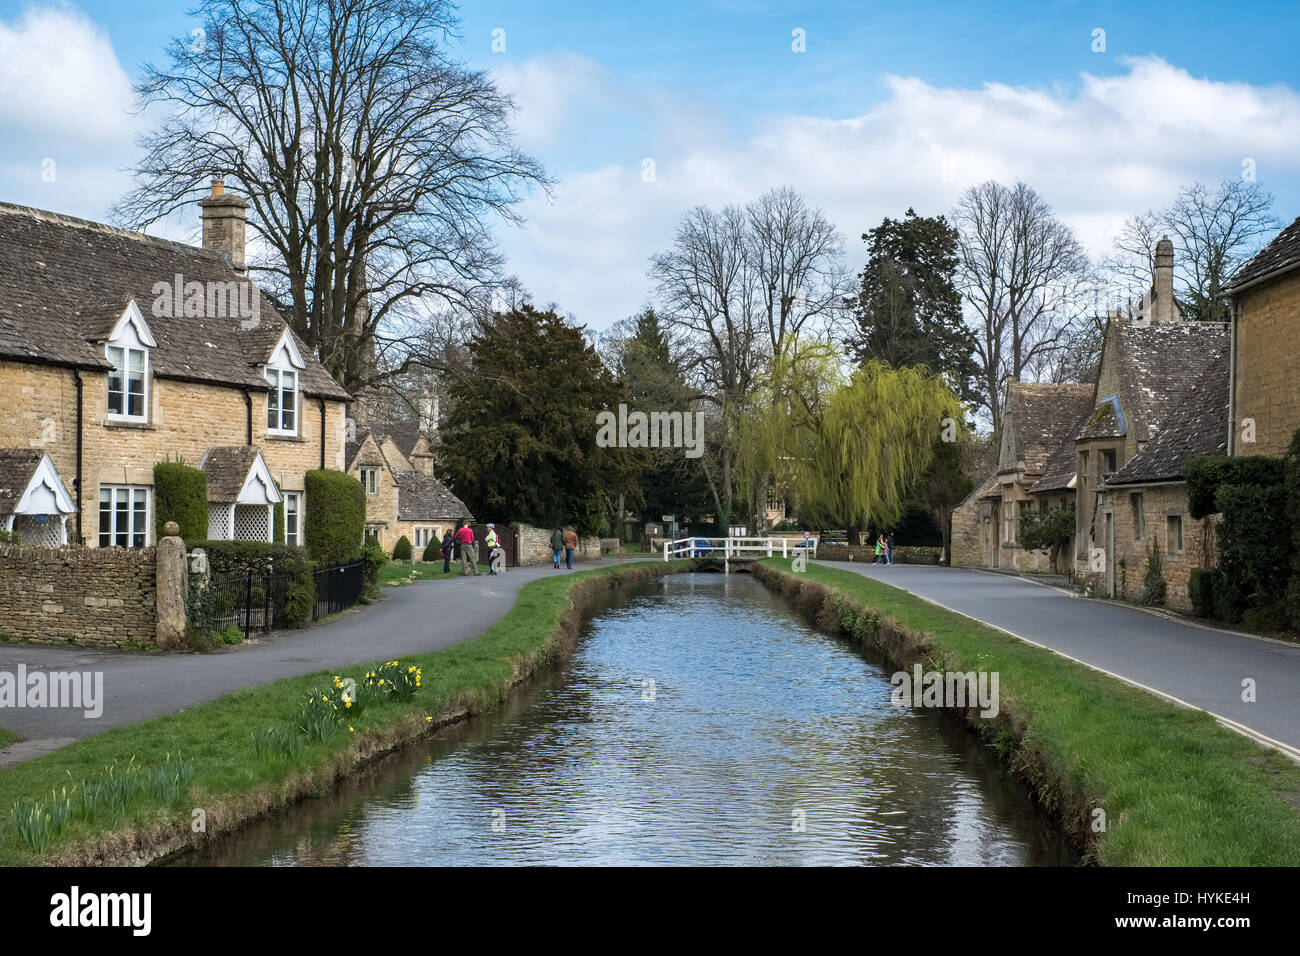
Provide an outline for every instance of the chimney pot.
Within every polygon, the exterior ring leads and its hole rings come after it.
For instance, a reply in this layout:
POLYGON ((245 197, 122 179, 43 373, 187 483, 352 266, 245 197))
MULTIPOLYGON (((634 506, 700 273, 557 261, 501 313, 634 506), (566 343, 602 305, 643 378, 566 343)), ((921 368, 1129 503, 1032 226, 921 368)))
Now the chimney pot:
POLYGON ((218 178, 213 178, 211 182, 211 195, 215 198, 224 194, 224 184, 222 179, 218 178))

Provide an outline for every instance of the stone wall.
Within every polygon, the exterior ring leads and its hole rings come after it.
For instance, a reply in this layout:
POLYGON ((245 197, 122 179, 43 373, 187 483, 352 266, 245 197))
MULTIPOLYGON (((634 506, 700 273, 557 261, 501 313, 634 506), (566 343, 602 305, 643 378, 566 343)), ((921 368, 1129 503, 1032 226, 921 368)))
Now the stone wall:
MULTIPOLYGON (((511 525, 518 537, 519 565, 537 565, 550 564, 554 558, 551 546, 551 538, 554 529, 542 529, 520 523, 511 525)), ((601 554, 600 538, 596 536, 578 536, 578 547, 575 551, 575 559, 589 560, 599 558, 601 554)))
POLYGON ((157 604, 156 557, 154 548, 135 550, 68 547, 56 549, 0 546, 0 632, 9 638, 61 644, 71 639, 77 643, 95 646, 119 646, 129 641, 142 645, 155 645, 157 604))
POLYGON ((967 501, 953 511, 951 535, 951 566, 956 567, 984 567, 988 565, 984 535, 984 520, 988 512, 988 506, 982 499, 974 498, 967 501))
MULTIPOLYGON (((1149 549, 1154 545, 1160 550, 1166 587, 1166 606, 1190 612, 1188 585, 1191 569, 1215 565, 1215 537, 1213 517, 1194 521, 1187 513, 1186 486, 1182 483, 1112 491, 1106 496, 1113 509, 1115 528, 1115 585, 1117 597, 1136 602, 1142 600, 1149 549), (1170 550, 1169 521, 1171 517, 1181 518, 1183 546, 1180 552, 1170 550), (1145 528, 1140 538, 1133 496, 1140 493, 1140 509, 1145 518, 1145 528)), ((1104 579, 1099 582, 1100 593, 1104 593, 1104 579)))
POLYGON ((1235 362, 1236 390, 1234 401, 1235 423, 1234 454, 1277 456, 1284 452, 1294 432, 1300 425, 1300 392, 1294 385, 1300 377, 1300 350, 1295 345, 1295 327, 1300 308, 1300 274, 1293 274, 1280 280, 1246 291, 1240 298, 1235 362), (1243 443, 1241 422, 1246 417, 1254 420, 1256 430, 1254 443, 1243 443))
MULTIPOLYGON (((83 371, 83 445, 82 534, 88 547, 98 546, 98 497, 100 484, 153 485, 153 465, 170 457, 196 467, 208 448, 217 445, 245 445, 247 438, 247 409, 242 389, 149 377, 149 421, 143 424, 110 422, 107 418, 107 374, 83 371)), ((0 391, 7 399, 0 411, 0 447, 35 447, 46 451, 75 497, 77 400, 73 370, 0 360, 0 391)), ((298 437, 269 436, 267 432, 267 392, 252 392, 252 441, 261 448, 269 469, 283 491, 303 491, 305 471, 321 467, 320 400, 299 395, 298 437)), ((327 400, 324 439, 326 468, 343 469, 345 405, 327 400)), ((151 527, 149 542, 155 543, 151 527)))

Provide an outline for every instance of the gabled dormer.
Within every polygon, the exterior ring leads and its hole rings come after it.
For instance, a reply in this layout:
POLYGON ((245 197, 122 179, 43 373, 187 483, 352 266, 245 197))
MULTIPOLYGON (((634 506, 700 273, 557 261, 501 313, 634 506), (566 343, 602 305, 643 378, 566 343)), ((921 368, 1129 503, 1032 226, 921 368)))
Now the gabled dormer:
POLYGON ((287 326, 262 369, 269 388, 267 411, 267 431, 270 436, 294 436, 298 434, 300 396, 300 375, 306 364, 287 326))
POLYGON ((158 346, 135 300, 131 299, 107 331, 104 346, 104 354, 109 365, 106 414, 110 422, 145 423, 149 420, 150 382, 150 352, 158 346))

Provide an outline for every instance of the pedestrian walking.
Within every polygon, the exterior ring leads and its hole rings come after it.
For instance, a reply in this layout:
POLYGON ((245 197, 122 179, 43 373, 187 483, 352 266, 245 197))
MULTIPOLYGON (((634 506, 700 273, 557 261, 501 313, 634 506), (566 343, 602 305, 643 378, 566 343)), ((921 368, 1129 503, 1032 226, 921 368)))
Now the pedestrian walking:
POLYGON ((444 560, 444 574, 450 574, 450 562, 454 552, 455 544, 451 530, 446 530, 440 546, 440 551, 444 560))
POLYGON ((894 532, 891 531, 887 538, 887 550, 888 564, 892 565, 894 563, 895 553, 895 537, 894 532))
POLYGON ((505 555, 498 536, 496 532, 494 523, 488 523, 485 543, 489 550, 489 572, 491 576, 499 573, 496 569, 499 565, 503 572, 505 567, 504 559, 505 555))
POLYGON ((553 552, 553 567, 560 570, 562 555, 565 544, 565 538, 563 530, 557 527, 553 532, 551 539, 551 544, 553 552))
POLYGON ((573 561, 573 555, 577 545, 577 535, 571 527, 564 530, 563 538, 565 550, 565 559, 567 568, 571 570, 573 561))
POLYGON ((884 555, 884 539, 882 534, 878 534, 875 544, 874 553, 873 564, 882 563, 884 555))
POLYGON ((468 576, 472 574, 476 576, 480 573, 477 568, 476 552, 477 548, 474 537, 474 533, 467 520, 458 531, 457 538, 460 548, 460 558, 464 574, 468 576))

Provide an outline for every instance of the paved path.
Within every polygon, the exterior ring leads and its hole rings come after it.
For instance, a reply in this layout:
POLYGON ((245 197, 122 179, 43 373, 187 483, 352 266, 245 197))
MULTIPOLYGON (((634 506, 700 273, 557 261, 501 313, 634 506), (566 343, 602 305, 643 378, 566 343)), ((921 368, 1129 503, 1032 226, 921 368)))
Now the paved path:
POLYGON ((1015 576, 971 570, 917 565, 880 566, 826 561, 827 566, 852 571, 904 589, 929 600, 1205 710, 1252 736, 1262 736, 1300 759, 1300 646, 1244 636, 1172 620, 1117 603, 1086 599, 1015 576), (1242 680, 1249 677, 1256 681, 1256 703, 1242 702, 1242 680))
MULTIPOLYGON (((324 624, 301 630, 279 632, 258 643, 225 648, 213 654, 150 653, 0 643, 0 672, 16 673, 19 663, 32 669, 103 672, 103 716, 88 719, 80 709, 0 708, 0 726, 27 738, 0 752, 0 768, 113 728, 182 710, 241 688, 291 676, 436 650, 480 634, 512 608, 517 590, 526 582, 569 572, 547 566, 512 568, 502 575, 425 581, 406 586, 385 588, 383 602, 358 608, 324 624)), ((618 563, 614 558, 575 564, 574 572, 618 563)))

